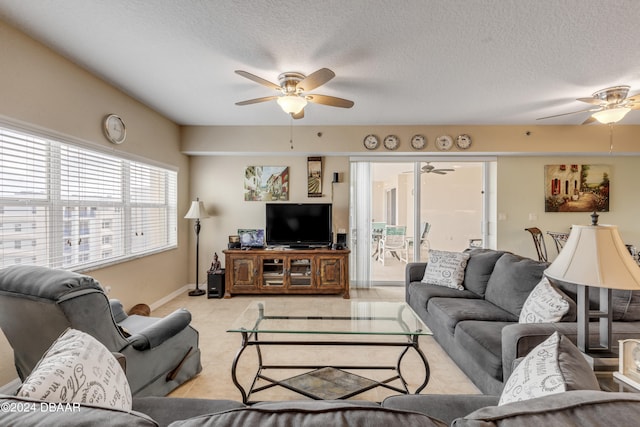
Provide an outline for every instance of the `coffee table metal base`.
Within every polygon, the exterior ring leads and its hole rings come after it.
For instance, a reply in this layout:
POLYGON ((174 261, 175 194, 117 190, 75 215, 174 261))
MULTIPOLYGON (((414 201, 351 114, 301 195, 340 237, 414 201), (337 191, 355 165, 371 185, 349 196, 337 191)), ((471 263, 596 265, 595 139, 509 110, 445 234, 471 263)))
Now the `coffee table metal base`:
POLYGON ((405 341, 357 341, 353 342, 339 341, 267 341, 260 340, 255 332, 242 332, 242 344, 233 361, 231 371, 232 379, 242 396, 243 403, 247 404, 256 403, 249 400, 252 394, 277 386, 283 387, 312 399, 320 400, 335 399, 347 399, 377 387, 383 387, 402 394, 410 394, 407 383, 402 374, 401 367, 402 361, 409 349, 413 348, 424 365, 424 379, 422 383, 413 393, 418 394, 426 387, 430 376, 430 368, 426 357, 419 346, 417 335, 407 336, 405 341), (271 345, 284 346, 368 346, 401 347, 402 349, 395 366, 347 365, 263 365, 262 347, 271 345), (257 352, 258 368, 251 385, 247 391, 239 382, 237 376, 237 369, 240 358, 248 346, 254 346, 257 352), (347 370, 390 370, 394 372, 392 376, 380 381, 363 377, 346 371, 347 370), (298 370, 303 369, 311 371, 306 373, 282 380, 277 380, 266 375, 266 370, 285 370, 289 369, 298 370), (259 380, 266 381, 267 385, 257 386, 259 380), (389 384, 398 380, 400 381, 400 387, 389 384))

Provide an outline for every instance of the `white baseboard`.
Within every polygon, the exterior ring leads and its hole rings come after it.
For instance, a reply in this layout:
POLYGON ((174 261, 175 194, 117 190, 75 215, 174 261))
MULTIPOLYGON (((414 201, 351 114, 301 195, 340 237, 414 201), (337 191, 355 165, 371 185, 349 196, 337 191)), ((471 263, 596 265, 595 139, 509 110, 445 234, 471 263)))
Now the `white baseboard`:
POLYGON ((149 305, 152 311, 156 309, 182 294, 192 289, 195 289, 195 284, 189 284, 180 288, 168 295, 153 303, 149 305))

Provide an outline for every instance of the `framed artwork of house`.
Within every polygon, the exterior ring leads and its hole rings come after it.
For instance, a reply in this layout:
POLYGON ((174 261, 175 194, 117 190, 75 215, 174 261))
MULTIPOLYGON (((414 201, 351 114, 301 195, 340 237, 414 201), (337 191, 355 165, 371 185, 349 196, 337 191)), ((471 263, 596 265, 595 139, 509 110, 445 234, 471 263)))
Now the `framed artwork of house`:
POLYGON ((609 212, 610 176, 610 165, 602 165, 557 164, 555 165, 545 165, 544 177, 545 193, 545 212, 609 212))
POLYGON ((244 180, 244 201, 285 201, 289 200, 289 168, 284 166, 249 166, 245 169, 244 180))

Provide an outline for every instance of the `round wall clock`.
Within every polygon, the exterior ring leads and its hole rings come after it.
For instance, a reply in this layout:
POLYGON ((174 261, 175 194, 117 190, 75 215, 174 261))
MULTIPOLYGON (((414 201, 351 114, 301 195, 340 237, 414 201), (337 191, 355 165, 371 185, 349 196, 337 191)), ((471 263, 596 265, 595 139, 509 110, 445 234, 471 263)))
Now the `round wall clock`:
POLYGON ((394 150, 398 148, 400 143, 400 142, 399 138, 395 135, 389 135, 384 138, 383 144, 386 149, 390 150, 394 150))
POLYGON ((373 150, 377 148, 379 145, 379 140, 377 136, 372 134, 366 135, 363 141, 364 147, 369 150, 373 150))
POLYGON ((118 116, 114 114, 109 114, 104 118, 103 125, 103 130, 107 139, 111 142, 115 144, 121 144, 125 141, 126 137, 126 127, 123 120, 118 116))
POLYGON ((420 150, 425 148, 427 143, 426 137, 422 135, 418 134, 414 135, 411 139, 411 146, 413 149, 420 150))
POLYGON ((457 136, 456 140, 456 144, 458 148, 463 149, 468 149, 471 145, 472 141, 470 136, 466 134, 461 134, 457 136))
POLYGON ((437 149, 443 151, 447 151, 451 149, 453 145, 453 139, 448 135, 443 135, 438 137, 435 141, 435 145, 437 149))

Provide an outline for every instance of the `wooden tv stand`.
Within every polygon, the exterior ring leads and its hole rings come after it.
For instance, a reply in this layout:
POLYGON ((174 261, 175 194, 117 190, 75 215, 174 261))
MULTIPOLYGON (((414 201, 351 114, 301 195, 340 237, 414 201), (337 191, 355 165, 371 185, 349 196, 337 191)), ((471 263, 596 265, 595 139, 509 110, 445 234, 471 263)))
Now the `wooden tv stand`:
POLYGON ((246 250, 231 249, 224 250, 226 273, 224 298, 230 298, 234 294, 342 294, 344 298, 349 299, 349 250, 315 249, 252 249, 246 250))

